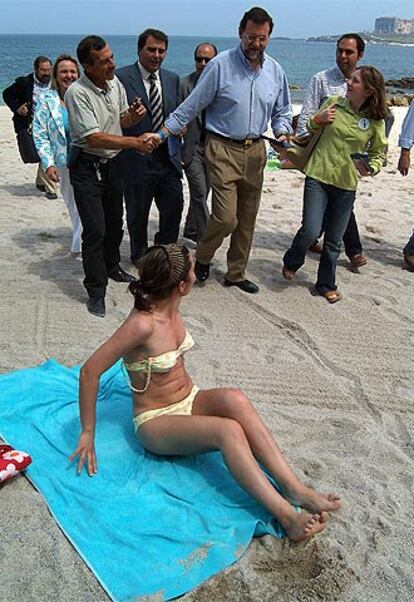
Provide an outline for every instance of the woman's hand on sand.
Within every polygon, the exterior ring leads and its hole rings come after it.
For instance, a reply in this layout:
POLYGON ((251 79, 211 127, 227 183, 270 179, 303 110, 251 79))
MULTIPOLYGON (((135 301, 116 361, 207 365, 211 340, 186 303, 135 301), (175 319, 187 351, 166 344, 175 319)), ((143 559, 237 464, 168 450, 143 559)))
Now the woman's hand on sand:
POLYGON ((316 114, 314 119, 318 125, 323 125, 330 124, 334 122, 336 117, 336 109, 335 105, 330 106, 324 110, 316 114))
POLYGON ((60 179, 59 174, 57 168, 54 166, 50 166, 46 171, 46 173, 50 180, 57 183, 61 180, 60 179))
POLYGON ((79 457, 77 468, 77 473, 80 474, 86 461, 86 468, 89 476, 94 476, 97 472, 97 463, 94 445, 94 434, 90 432, 82 432, 79 439, 78 446, 68 459, 71 463, 78 455, 79 457))

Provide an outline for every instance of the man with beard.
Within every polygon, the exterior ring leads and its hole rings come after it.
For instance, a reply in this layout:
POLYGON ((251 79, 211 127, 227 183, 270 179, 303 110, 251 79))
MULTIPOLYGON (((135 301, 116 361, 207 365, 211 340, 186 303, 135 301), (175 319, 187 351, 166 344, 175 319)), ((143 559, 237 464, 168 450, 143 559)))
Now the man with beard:
MULTIPOLYGON (((31 137, 31 127, 35 106, 37 102, 50 87, 51 73, 51 63, 50 59, 44 56, 37 56, 34 62, 34 72, 26 76, 22 76, 17 78, 14 83, 3 91, 3 97, 5 104, 13 111, 13 121, 15 132, 19 139, 26 129, 31 137)), ((39 162, 35 183, 37 189, 45 193, 46 198, 51 199, 57 199, 57 185, 49 179, 39 162)))
POLYGON ((231 236, 227 259, 228 267, 224 282, 224 286, 235 286, 248 293, 258 293, 258 286, 246 278, 245 272, 251 248, 257 212, 259 207, 266 156, 265 144, 261 138, 270 121, 275 137, 284 140, 291 131, 291 106, 287 78, 281 66, 265 52, 273 27, 273 19, 263 8, 255 7, 245 13, 239 25, 240 46, 221 53, 206 66, 193 92, 166 121, 160 135, 161 141, 169 134, 176 134, 199 114, 201 110, 206 109, 206 136, 205 157, 208 174, 212 189, 212 212, 202 241, 197 245, 195 272, 198 280, 203 283, 209 276, 211 260, 226 236, 231 236))
MULTIPOLYGON (((308 119, 317 112, 321 104, 327 97, 337 95, 345 96, 347 88, 347 81, 357 66, 358 61, 363 57, 366 42, 356 33, 345 33, 338 39, 336 47, 336 66, 314 74, 309 83, 305 100, 297 122, 296 135, 300 136, 308 133, 307 126, 308 119)), ((347 228, 343 237, 345 252, 349 259, 353 268, 359 268, 367 264, 367 259, 363 252, 354 211, 352 211, 347 228)), ((322 245, 316 239, 309 249, 319 255, 322 251, 322 245)))
MULTIPOLYGON (((204 155, 205 131, 205 114, 203 110, 193 121, 188 124, 183 146, 181 150, 181 156, 189 187, 190 195, 189 206, 183 233, 184 237, 195 242, 201 241, 207 227, 209 215, 207 204, 207 198, 210 187, 207 174, 204 155)), ((195 71, 181 80, 181 94, 183 100, 189 96, 198 82, 200 76, 208 62, 217 55, 217 48, 211 43, 205 42, 197 45, 194 51, 195 71)))

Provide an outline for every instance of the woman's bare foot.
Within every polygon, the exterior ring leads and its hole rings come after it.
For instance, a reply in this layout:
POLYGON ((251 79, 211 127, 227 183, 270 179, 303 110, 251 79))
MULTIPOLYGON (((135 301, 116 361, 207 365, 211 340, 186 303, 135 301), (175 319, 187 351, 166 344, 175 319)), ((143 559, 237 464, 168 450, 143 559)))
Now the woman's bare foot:
POLYGON ((315 491, 304 485, 299 490, 291 493, 289 492, 284 496, 291 504, 299 506, 307 510, 312 513, 329 512, 338 511, 341 507, 340 497, 334 493, 323 494, 315 491))
POLYGON ((283 525, 289 539, 294 542, 298 542, 311 537, 322 531, 326 528, 328 520, 328 513, 322 512, 319 514, 295 513, 292 515, 287 523, 283 525))

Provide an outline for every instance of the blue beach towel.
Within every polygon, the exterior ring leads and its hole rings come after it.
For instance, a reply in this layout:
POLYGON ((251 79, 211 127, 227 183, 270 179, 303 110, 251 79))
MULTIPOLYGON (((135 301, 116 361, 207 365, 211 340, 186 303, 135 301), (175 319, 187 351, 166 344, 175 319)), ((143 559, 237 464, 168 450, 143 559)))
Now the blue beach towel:
POLYGON ((113 600, 128 601, 135 597, 157 593, 166 600, 182 595, 219 571, 235 562, 244 552, 252 537, 270 533, 277 537, 285 536, 282 527, 237 485, 227 470, 219 453, 187 457, 158 457, 148 453, 140 445, 133 430, 131 395, 118 363, 103 375, 98 396, 96 446, 99 470, 97 476, 90 478, 85 473, 77 477, 75 464, 69 465, 68 457, 75 448, 79 436, 78 387, 79 368, 67 368, 51 360, 38 367, 21 370, 0 376, 0 434, 8 443, 31 454, 33 461, 26 474, 43 496, 58 524, 113 600))

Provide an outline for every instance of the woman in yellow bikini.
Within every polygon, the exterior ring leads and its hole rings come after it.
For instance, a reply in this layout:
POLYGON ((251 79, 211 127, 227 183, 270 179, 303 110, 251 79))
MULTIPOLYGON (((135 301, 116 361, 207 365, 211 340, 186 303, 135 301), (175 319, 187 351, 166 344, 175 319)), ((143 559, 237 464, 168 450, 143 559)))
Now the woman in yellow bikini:
POLYGON ((298 541, 315 535, 327 526, 328 512, 340 509, 340 498, 334 494, 320 494, 303 485, 291 470, 271 434, 248 399, 240 390, 229 388, 198 390, 185 370, 183 354, 193 346, 193 339, 186 330, 179 309, 182 299, 191 292, 195 278, 192 257, 186 247, 171 244, 151 247, 141 260, 138 281, 131 283, 130 290, 135 299, 134 307, 129 316, 111 338, 107 341, 89 358, 80 370, 80 412, 82 429, 78 444, 70 459, 78 458, 78 473, 85 464, 90 477, 97 473, 97 462, 94 444, 96 417, 95 409, 100 376, 122 356, 132 392, 134 407, 134 425, 138 439, 149 452, 159 455, 192 455, 220 450, 228 468, 238 484, 277 518, 292 541, 298 541), (283 491, 283 496, 274 488, 260 468, 260 463, 277 482, 283 491), (291 504, 301 506, 305 511, 297 513, 291 504))

